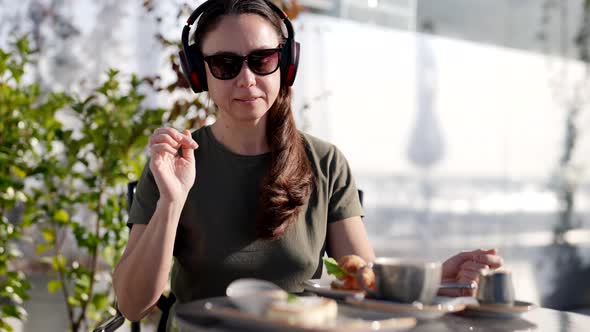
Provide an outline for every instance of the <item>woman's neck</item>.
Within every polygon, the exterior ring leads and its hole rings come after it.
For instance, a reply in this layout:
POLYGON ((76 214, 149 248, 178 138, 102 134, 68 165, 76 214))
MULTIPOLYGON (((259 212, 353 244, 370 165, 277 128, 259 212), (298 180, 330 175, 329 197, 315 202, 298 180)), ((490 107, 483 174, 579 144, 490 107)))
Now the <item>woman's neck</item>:
POLYGON ((232 121, 222 116, 221 115, 211 127, 215 139, 231 151, 240 155, 258 155, 266 153, 270 151, 267 141, 266 134, 266 116, 255 122, 240 122, 232 121))

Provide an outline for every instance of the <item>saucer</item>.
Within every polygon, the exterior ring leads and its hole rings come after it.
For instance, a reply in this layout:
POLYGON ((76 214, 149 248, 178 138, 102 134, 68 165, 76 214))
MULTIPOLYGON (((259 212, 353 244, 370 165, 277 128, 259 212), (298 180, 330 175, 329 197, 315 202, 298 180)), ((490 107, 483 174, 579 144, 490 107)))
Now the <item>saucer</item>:
POLYGON ((405 303, 369 298, 361 296, 350 296, 345 299, 345 303, 367 309, 376 310, 383 312, 399 314, 401 316, 409 316, 414 317, 419 320, 430 320, 439 318, 446 314, 459 312, 465 309, 468 304, 475 304, 476 302, 472 297, 461 297, 457 298, 447 297, 435 297, 433 304, 425 305, 419 302, 409 303, 405 303))
POLYGON ((468 316, 484 317, 493 318, 516 318, 520 316, 525 313, 537 308, 538 306, 532 303, 527 302, 523 301, 515 301, 513 305, 499 305, 489 304, 467 305, 465 309, 461 314, 468 316))

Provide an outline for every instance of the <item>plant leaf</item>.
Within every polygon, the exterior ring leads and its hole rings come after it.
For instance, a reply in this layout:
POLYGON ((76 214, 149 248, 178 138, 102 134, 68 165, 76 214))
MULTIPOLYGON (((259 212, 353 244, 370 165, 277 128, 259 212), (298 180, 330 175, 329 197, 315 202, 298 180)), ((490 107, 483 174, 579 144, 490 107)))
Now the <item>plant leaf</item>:
POLYGON ((68 222, 70 217, 66 210, 60 209, 54 213, 53 218, 56 222, 64 224, 68 222))
POLYGON ((62 284, 60 280, 51 280, 50 282, 49 280, 47 287, 48 287, 48 291, 53 294, 54 293, 58 290, 62 288, 62 284))

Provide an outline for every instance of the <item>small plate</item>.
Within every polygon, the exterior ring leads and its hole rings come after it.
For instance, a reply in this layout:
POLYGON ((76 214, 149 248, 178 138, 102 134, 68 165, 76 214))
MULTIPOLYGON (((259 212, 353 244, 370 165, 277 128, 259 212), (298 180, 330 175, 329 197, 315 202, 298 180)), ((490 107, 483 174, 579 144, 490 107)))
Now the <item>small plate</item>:
POLYGON ((433 304, 427 305, 418 302, 412 303, 405 303, 383 300, 369 298, 365 298, 361 296, 352 296, 346 298, 346 303, 363 308, 401 315, 414 317, 420 320, 430 320, 439 318, 446 314, 459 312, 465 309, 468 303, 474 304, 478 303, 473 297, 459 297, 455 298, 449 297, 435 297, 433 304))
POLYGON ((406 331, 416 326, 417 322, 414 317, 396 317, 390 314, 370 311, 343 304, 338 304, 338 315, 336 321, 327 326, 312 327, 293 324, 277 320, 271 320, 261 316, 241 311, 235 307, 227 297, 218 297, 179 304, 176 310, 176 317, 180 326, 189 330, 198 326, 206 325, 210 326, 215 325, 238 327, 240 330, 257 331, 308 332, 333 332, 348 331, 352 332, 371 331, 406 331))
POLYGON ((364 291, 344 290, 332 289, 331 282, 335 279, 312 279, 304 282, 304 289, 307 291, 312 292, 321 296, 337 299, 344 299, 350 296, 353 296, 357 294, 364 295, 364 291))
POLYGON ((499 318, 516 318, 520 316, 525 313, 537 308, 538 306, 532 303, 521 301, 515 301, 514 305, 488 305, 480 304, 468 305, 462 313, 462 315, 478 317, 499 318))

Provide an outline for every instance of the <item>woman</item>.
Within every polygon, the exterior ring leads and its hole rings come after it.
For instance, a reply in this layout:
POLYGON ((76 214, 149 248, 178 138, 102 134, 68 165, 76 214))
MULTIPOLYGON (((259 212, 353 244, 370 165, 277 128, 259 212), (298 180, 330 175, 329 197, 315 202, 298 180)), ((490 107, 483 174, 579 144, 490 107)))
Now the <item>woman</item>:
MULTIPOLYGON (((150 139, 151 158, 140 179, 130 217, 133 226, 127 247, 114 273, 114 285, 120 310, 130 320, 140 320, 156 302, 167 282, 172 266, 171 289, 180 302, 224 294, 225 287, 233 280, 242 277, 269 279, 290 292, 302 291, 302 281, 321 275, 321 255, 326 251, 335 259, 354 253, 369 261, 375 258, 361 218, 362 212, 355 183, 345 158, 335 146, 297 131, 292 115, 290 85, 295 77, 297 49, 288 20, 283 21, 278 11, 266 0, 216 0, 207 2, 203 11, 189 18, 189 27, 199 15, 193 46, 186 46, 181 56, 185 71, 195 91, 206 90, 219 110, 217 122, 192 133, 186 130, 182 133, 170 128, 158 128, 150 139), (287 24, 288 36, 283 35, 283 24, 287 24)), ((477 250, 456 255, 443 264, 443 280, 463 283, 476 282, 481 269, 500 267, 501 260, 494 251, 477 250)), ((459 295, 450 289, 446 295, 459 295)))

